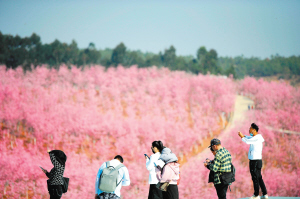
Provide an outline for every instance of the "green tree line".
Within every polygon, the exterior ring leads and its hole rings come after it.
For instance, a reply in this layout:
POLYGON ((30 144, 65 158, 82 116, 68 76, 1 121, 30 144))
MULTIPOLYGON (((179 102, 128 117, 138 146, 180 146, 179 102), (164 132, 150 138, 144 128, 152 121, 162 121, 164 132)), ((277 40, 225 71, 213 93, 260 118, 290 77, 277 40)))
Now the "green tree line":
POLYGON ((115 48, 111 49, 107 48, 98 50, 92 41, 85 49, 79 49, 75 39, 69 44, 56 40, 49 44, 43 44, 40 37, 34 33, 29 37, 22 38, 19 36, 5 35, 0 32, 0 64, 5 64, 7 68, 13 68, 22 67, 25 71, 42 64, 47 64, 49 67, 58 69, 61 64, 65 64, 69 66, 74 65, 81 67, 85 67, 90 65, 99 64, 108 67, 115 67, 120 64, 126 67, 134 65, 138 65, 138 67, 148 67, 152 66, 163 67, 167 67, 171 70, 181 70, 196 74, 205 73, 227 75, 231 74, 236 78, 242 78, 247 75, 256 77, 276 75, 300 75, 300 57, 292 56, 287 58, 277 55, 270 58, 262 60, 258 58, 246 58, 239 56, 234 58, 226 57, 218 57, 216 50, 212 49, 208 50, 203 46, 199 47, 194 56, 177 56, 175 47, 171 46, 158 54, 148 52, 144 53, 138 50, 134 51, 128 50, 124 43, 118 44, 115 48))

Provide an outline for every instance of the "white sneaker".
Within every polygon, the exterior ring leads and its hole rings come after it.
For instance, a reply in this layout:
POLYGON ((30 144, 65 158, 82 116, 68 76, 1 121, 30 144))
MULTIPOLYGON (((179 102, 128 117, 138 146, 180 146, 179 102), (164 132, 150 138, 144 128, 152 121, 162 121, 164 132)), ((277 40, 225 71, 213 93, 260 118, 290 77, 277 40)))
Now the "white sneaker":
POLYGON ((262 196, 261 195, 261 199, 268 199, 268 195, 267 194, 262 196))
POLYGON ((260 199, 260 196, 256 196, 254 195, 249 198, 250 199, 260 199))

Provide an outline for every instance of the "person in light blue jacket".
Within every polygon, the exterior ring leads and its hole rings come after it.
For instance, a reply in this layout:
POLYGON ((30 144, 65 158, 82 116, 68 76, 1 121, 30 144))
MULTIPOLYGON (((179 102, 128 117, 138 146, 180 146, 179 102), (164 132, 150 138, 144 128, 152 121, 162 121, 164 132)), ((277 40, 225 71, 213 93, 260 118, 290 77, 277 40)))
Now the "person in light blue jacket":
POLYGON ((156 184, 159 182, 156 176, 155 167, 156 167, 155 162, 160 158, 161 152, 162 151, 164 147, 162 142, 160 141, 153 141, 152 144, 151 149, 153 153, 150 157, 150 159, 146 156, 145 155, 146 161, 146 167, 149 172, 149 178, 148 182, 150 185, 148 197, 148 199, 163 199, 162 191, 156 188, 156 184))

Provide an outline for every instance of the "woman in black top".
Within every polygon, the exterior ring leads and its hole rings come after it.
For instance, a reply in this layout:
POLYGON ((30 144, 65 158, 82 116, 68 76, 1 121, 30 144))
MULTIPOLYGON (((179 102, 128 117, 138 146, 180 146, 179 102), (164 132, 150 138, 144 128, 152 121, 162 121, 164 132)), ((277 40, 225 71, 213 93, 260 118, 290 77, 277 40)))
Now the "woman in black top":
POLYGON ((63 176, 65 168, 65 163, 67 158, 64 152, 59 150, 51 150, 53 151, 48 151, 50 158, 51 161, 54 166, 49 173, 48 171, 44 171, 46 175, 49 179, 47 180, 48 190, 48 191, 50 195, 50 199, 60 199, 62 195, 63 176))

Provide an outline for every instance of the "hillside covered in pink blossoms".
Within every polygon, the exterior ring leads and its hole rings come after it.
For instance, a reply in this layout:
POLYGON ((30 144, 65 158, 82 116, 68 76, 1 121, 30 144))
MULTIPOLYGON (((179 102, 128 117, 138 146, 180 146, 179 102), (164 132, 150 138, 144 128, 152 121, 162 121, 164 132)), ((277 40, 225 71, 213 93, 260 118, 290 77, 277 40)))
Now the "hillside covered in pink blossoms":
MULTIPOLYGON (((53 168, 46 150, 58 149, 63 150, 67 156, 65 176, 71 178, 68 193, 62 198, 93 198, 96 175, 101 164, 119 154, 123 156, 125 165, 130 173, 131 183, 130 187, 123 187, 121 191, 123 198, 146 198, 148 193, 148 172, 145 166, 144 153, 151 154, 151 143, 155 140, 160 140, 182 159, 192 152, 194 147, 204 145, 203 141, 224 126, 232 113, 236 94, 246 95, 254 101, 255 109, 248 112, 246 117, 251 118, 243 122, 241 129, 233 130, 223 143, 231 153, 237 172, 236 181, 231 187, 230 198, 247 197, 253 188, 248 166, 247 151, 249 147, 242 143, 237 135, 237 131, 247 132, 250 122, 257 122, 266 141, 264 146, 263 157, 264 165, 263 174, 270 196, 300 196, 299 188, 300 184, 299 153, 300 153, 299 134, 282 133, 278 130, 287 130, 300 133, 300 90, 282 82, 267 82, 249 77, 238 81, 220 76, 206 75, 195 75, 156 67, 140 69, 134 66, 129 68, 119 67, 106 69, 100 66, 93 66, 82 69, 74 67, 61 66, 60 70, 50 69, 43 65, 25 73, 19 67, 15 70, 6 70, 5 66, 0 66, 0 188, 0 195, 4 198, 44 198, 48 196, 45 174, 38 168, 41 166, 48 170, 53 168)), ((207 197, 216 195, 214 187, 207 183, 208 170, 203 167, 203 159, 191 158, 184 162, 185 166, 181 174, 182 178, 179 187, 180 198, 194 198, 199 194, 207 197)))

